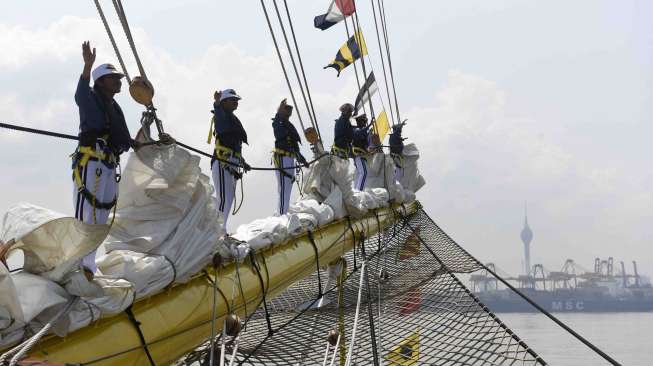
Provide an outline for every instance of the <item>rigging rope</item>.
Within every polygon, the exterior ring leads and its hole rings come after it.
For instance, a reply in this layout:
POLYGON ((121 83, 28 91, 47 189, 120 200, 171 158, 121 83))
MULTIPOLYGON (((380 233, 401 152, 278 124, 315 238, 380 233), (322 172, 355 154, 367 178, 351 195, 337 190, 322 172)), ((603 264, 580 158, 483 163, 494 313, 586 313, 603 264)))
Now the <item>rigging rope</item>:
MULTIPOLYGON (((361 92, 361 85, 359 77, 358 71, 355 60, 352 63, 354 67, 357 85, 359 93, 361 92)), ((348 41, 351 37, 346 17, 345 18, 343 22, 345 26, 347 38, 348 41)), ((364 103, 363 105, 363 109, 364 113, 367 113, 366 110, 364 103)))
POLYGON ((122 5, 122 0, 112 0, 117 14, 123 28, 123 30, 127 39, 133 54, 139 70, 140 74, 143 78, 147 79, 147 77, 139 56, 133 38, 126 16, 126 14, 122 5))
POLYGON ((350 344, 345 364, 345 366, 350 366, 352 358, 353 349, 356 343, 356 334, 358 326, 359 314, 362 296, 363 285, 364 281, 364 276, 366 272, 367 261, 365 259, 361 266, 361 270, 359 283, 358 288, 358 296, 356 304, 356 308, 355 313, 351 337, 350 344))
MULTIPOLYGON (((4 128, 8 129, 36 134, 65 139, 75 140, 79 140, 78 136, 71 135, 49 131, 40 129, 30 128, 22 126, 0 122, 0 128, 4 128)), ((318 156, 314 159, 307 162, 306 165, 297 165, 283 168, 267 167, 250 167, 250 170, 255 171, 274 171, 286 169, 297 169, 306 167, 311 165, 323 158, 329 156, 328 152, 318 156)), ((175 139, 175 144, 183 148, 209 158, 213 158, 213 155, 200 150, 185 144, 175 139)), ((225 163, 237 167, 243 168, 242 164, 219 158, 215 159, 225 163)), ((148 142, 146 143, 141 143, 145 146, 158 144, 155 142, 148 142)))
MULTIPOLYGON (((359 23, 358 16, 358 12, 357 10, 351 18, 354 30, 354 34, 361 34, 361 41, 364 40, 362 31, 359 23)), ((371 113, 370 120, 374 120, 375 116, 372 100, 369 90, 367 87, 366 93, 368 97, 368 100, 371 113)), ((368 76, 366 70, 365 61, 365 57, 361 51, 361 63, 364 81, 366 82, 368 76)), ((376 126, 373 124, 374 130, 376 130, 376 126)), ((368 56, 369 58, 369 51, 368 56)), ((360 49, 360 44, 359 47, 360 49)))
POLYGON ((294 30, 294 28, 292 20, 286 0, 284 0, 284 5, 286 12, 294 43, 303 78, 311 108, 311 109, 315 123, 315 127, 319 138, 322 142, 321 134, 319 128, 319 124, 315 112, 315 110, 312 99, 309 86, 304 69, 302 60, 294 30))
POLYGON ((300 89, 308 115, 310 121, 313 128, 315 128, 316 123, 311 113, 311 109, 309 105, 302 81, 300 77, 299 73, 289 41, 287 35, 283 21, 277 5, 277 1, 273 0, 274 7, 282 32, 288 52, 300 89))
POLYGON ((518 289, 513 286, 502 277, 497 274, 485 265, 479 262, 483 269, 493 276, 539 311, 582 343, 598 354, 612 365, 621 365, 619 363, 588 340, 572 329, 552 314, 538 304, 518 289))
POLYGON ((43 336, 45 336, 59 319, 71 311, 78 297, 75 296, 70 299, 60 311, 56 314, 35 334, 24 342, 0 356, 0 365, 3 365, 7 358, 13 356, 9 362, 9 366, 15 366, 29 351, 32 347, 38 343, 43 336))
MULTIPOLYGON (((273 40, 277 55, 280 62, 285 79, 292 99, 295 106, 298 106, 295 97, 290 80, 287 73, 285 66, 272 26, 267 10, 263 0, 260 0, 261 6, 265 16, 268 26, 270 34, 273 40)), ((303 131, 306 131, 299 109, 297 109, 297 113, 299 121, 303 131)))
POLYGON ((122 57, 112 33, 109 25, 103 11, 99 0, 94 0, 95 5, 98 12, 103 23, 106 32, 109 38, 115 53, 117 57, 122 69, 128 84, 131 84, 131 79, 128 72, 122 57))
POLYGON ((384 81, 385 87, 389 105, 392 124, 394 127, 395 123, 395 119, 393 107, 391 100, 390 91, 390 87, 388 83, 387 73, 384 60, 383 53, 383 49, 381 45, 381 37, 380 37, 374 0, 370 0, 370 1, 372 7, 374 22, 379 50, 379 55, 381 59, 384 81))
POLYGON ((377 0, 377 4, 379 5, 379 10, 380 16, 386 48, 386 51, 390 73, 393 90, 395 105, 397 116, 397 123, 400 123, 401 121, 397 96, 396 86, 394 78, 394 75, 391 58, 390 48, 388 36, 387 23, 385 12, 384 0, 377 0))

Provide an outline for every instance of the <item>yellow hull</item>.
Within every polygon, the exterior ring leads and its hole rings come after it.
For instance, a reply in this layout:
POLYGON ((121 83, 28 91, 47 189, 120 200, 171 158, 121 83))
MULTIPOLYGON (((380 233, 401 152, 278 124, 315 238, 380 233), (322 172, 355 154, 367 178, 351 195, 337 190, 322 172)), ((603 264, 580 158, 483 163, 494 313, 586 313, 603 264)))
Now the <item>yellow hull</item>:
MULTIPOLYGON (((137 302, 133 306, 133 313, 139 322, 150 352, 157 365, 166 365, 172 363, 210 338, 213 297, 212 280, 217 277, 219 288, 230 303, 226 303, 221 295, 217 295, 216 312, 216 333, 221 331, 223 318, 228 312, 233 300, 233 310, 242 317, 255 310, 262 297, 260 278, 249 259, 238 266, 244 300, 237 285, 236 263, 231 263, 214 273, 212 268, 208 268, 187 283, 179 285, 137 302)), ((57 362, 99 365, 150 365, 134 326, 125 314, 116 316, 100 320, 63 338, 52 336, 45 339, 31 350, 30 356, 57 362)), ((294 283, 310 275, 316 270, 315 249, 305 234, 288 242, 256 253, 256 257, 269 298, 273 298, 294 283)), ((336 221, 315 232, 314 236, 321 266, 331 262, 350 250, 363 233, 368 237, 395 223, 395 215, 391 209, 379 209, 378 214, 380 229, 375 215, 369 215, 359 220, 352 220, 353 237, 346 220, 336 221)), ((407 215, 419 209, 419 203, 414 202, 405 206, 407 215)))

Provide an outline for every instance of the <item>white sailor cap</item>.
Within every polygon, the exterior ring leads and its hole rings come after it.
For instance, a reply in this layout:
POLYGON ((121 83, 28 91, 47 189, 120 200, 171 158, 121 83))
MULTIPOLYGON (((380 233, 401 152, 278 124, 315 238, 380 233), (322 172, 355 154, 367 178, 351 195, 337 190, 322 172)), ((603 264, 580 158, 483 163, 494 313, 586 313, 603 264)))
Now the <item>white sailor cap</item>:
POLYGON ((96 81, 103 76, 112 74, 115 75, 119 75, 120 77, 124 77, 124 74, 118 71, 114 65, 109 63, 105 63, 98 66, 92 71, 92 75, 94 83, 96 81))
POLYGON ((242 99, 235 91, 234 89, 226 89, 221 91, 220 100, 220 102, 226 99, 233 98, 235 98, 239 100, 242 99))

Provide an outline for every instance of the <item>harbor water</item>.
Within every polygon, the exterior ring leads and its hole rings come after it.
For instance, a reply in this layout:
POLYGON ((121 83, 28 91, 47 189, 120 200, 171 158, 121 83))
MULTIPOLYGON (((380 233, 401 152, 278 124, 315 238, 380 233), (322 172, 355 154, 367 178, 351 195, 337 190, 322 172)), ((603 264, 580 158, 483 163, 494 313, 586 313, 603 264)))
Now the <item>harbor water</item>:
MULTIPOLYGON (((624 366, 653 366, 653 311, 643 313, 555 313, 554 315, 592 343, 624 366)), ((497 315, 521 338, 550 365, 563 366, 582 366, 605 365, 609 364, 583 344, 542 314, 520 313, 502 313, 497 315)))

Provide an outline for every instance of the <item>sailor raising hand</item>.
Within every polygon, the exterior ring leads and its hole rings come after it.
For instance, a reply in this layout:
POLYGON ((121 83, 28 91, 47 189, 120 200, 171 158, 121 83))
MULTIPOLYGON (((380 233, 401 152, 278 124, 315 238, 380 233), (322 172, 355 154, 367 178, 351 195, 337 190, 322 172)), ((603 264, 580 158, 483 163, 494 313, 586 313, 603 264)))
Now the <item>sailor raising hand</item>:
POLYGON ((301 139, 296 129, 289 119, 292 114, 293 107, 287 104, 286 99, 282 99, 272 123, 275 140, 275 146, 272 159, 275 167, 278 169, 276 172, 278 184, 278 201, 275 213, 279 215, 287 213, 292 189, 296 176, 296 169, 292 168, 298 163, 306 166, 306 160, 300 151, 299 146, 301 139))
POLYGON ((391 156, 395 164, 395 179, 400 182, 404 175, 404 161, 403 156, 404 142, 402 142, 406 139, 402 137, 402 130, 406 123, 406 121, 404 121, 398 124, 397 124, 392 127, 392 132, 389 138, 390 150, 391 156))
POLYGON ((242 171, 248 171, 250 168, 241 155, 243 143, 247 144, 247 134, 238 118, 233 112, 238 108, 240 97, 233 88, 214 92, 213 115, 207 143, 211 144, 211 138, 215 136, 215 147, 211 163, 212 172, 218 203, 218 210, 223 219, 223 230, 227 230, 227 222, 234 198, 236 181, 242 178, 242 171))
MULTIPOLYGON (((123 75, 110 63, 101 64, 91 71, 96 58, 96 51, 88 41, 82 43, 82 53, 84 64, 75 94, 75 101, 79 108, 80 121, 79 130, 79 144, 73 156, 73 165, 75 217, 85 223, 98 224, 106 224, 111 210, 117 202, 119 176, 116 172, 120 156, 131 147, 137 147, 137 143, 131 139, 124 115, 114 96, 121 91, 123 75), (91 76, 94 82, 92 89, 90 85, 91 76)), ((96 271, 95 251, 83 259, 82 264, 89 275, 96 271)))

